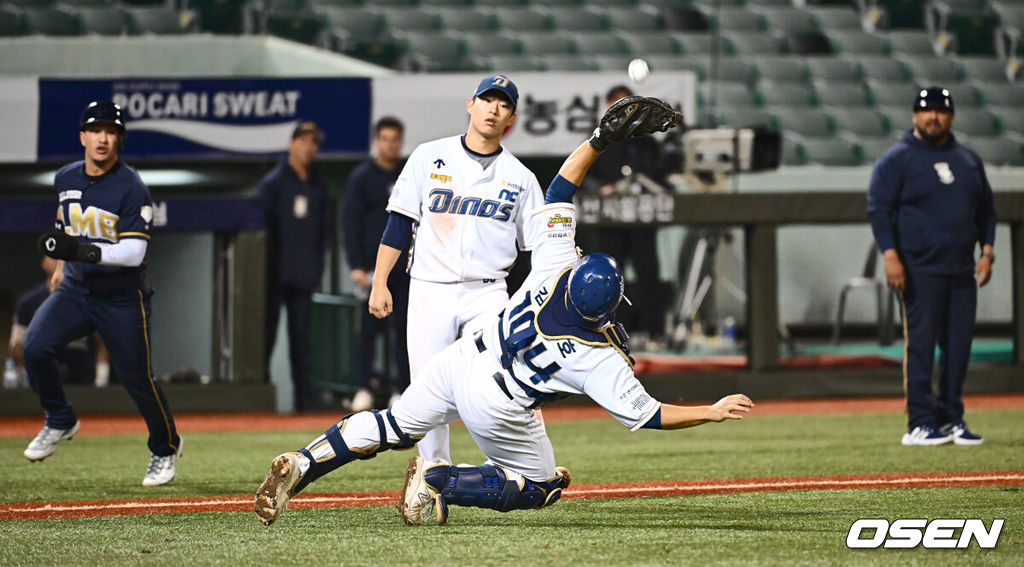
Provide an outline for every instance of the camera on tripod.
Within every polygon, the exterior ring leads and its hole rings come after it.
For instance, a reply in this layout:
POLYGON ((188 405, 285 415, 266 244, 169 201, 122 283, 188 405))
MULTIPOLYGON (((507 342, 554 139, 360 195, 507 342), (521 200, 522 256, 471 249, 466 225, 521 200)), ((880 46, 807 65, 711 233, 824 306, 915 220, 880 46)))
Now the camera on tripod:
POLYGON ((718 192, 727 190, 728 180, 736 173, 777 169, 781 158, 781 137, 779 133, 763 127, 737 128, 696 129, 687 131, 682 138, 684 152, 683 171, 691 190, 698 192, 718 192))

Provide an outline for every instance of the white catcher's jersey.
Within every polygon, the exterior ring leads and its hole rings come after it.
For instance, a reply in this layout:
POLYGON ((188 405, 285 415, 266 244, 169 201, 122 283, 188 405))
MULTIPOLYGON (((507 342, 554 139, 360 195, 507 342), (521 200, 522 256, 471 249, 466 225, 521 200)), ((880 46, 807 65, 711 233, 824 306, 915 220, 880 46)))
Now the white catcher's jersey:
POLYGON ((441 283, 491 279, 504 279, 515 260, 519 249, 530 250, 534 239, 525 228, 528 213, 543 203, 543 194, 535 175, 505 148, 486 169, 468 155, 458 135, 421 144, 411 154, 396 183, 386 210, 408 216, 418 223, 409 272, 412 278, 441 283))
POLYGON ((570 324, 563 294, 570 271, 578 259, 575 244, 575 206, 567 203, 555 203, 535 209, 530 221, 538 236, 531 259, 532 269, 524 284, 511 298, 497 320, 481 338, 488 351, 500 357, 501 377, 494 377, 513 400, 525 407, 535 407, 547 401, 571 394, 585 394, 606 409, 618 421, 633 430, 640 429, 662 405, 647 393, 632 371, 632 361, 614 325, 608 325, 594 332, 570 324))

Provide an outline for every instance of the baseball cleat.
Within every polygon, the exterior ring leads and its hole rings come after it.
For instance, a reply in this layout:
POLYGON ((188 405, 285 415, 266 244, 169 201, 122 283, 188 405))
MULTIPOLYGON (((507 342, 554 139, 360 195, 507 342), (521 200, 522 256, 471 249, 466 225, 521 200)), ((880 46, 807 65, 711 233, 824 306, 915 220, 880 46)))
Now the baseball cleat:
POLYGON ((952 435, 953 441, 955 445, 978 445, 983 443, 983 437, 972 432, 968 429, 964 421, 961 420, 954 423, 944 425, 940 430, 941 433, 952 435))
POLYGON ((556 466, 555 469, 558 474, 562 477, 563 484, 559 487, 563 489, 568 488, 571 482, 571 476, 569 471, 566 467, 562 466, 556 466))
POLYGON ((176 451, 173 455, 163 456, 151 455, 151 459, 146 472, 142 481, 142 486, 158 486, 166 484, 170 482, 175 478, 176 470, 176 463, 183 453, 183 438, 179 437, 179 443, 176 451))
POLYGON ((447 518, 447 507, 439 491, 425 481, 424 475, 425 470, 436 464, 443 464, 440 460, 429 462, 418 456, 411 459, 405 475, 406 480, 401 498, 397 507, 404 522, 408 525, 422 525, 428 523, 443 525, 447 518))
POLYGON ((924 425, 913 428, 902 436, 902 445, 909 446, 933 446, 945 444, 953 441, 953 435, 940 432, 939 429, 932 425, 924 425))
POLYGON ((272 462, 270 471, 256 493, 254 509, 261 523, 268 526, 272 524, 280 514, 284 512, 290 499, 294 494, 294 489, 301 479, 299 464, 299 453, 289 452, 277 456, 272 462))
POLYGON ((80 430, 80 421, 76 420, 75 424, 71 427, 67 429, 57 429, 45 426, 30 443, 23 454, 29 460, 34 462, 41 461, 53 453, 58 442, 66 439, 69 440, 80 430))

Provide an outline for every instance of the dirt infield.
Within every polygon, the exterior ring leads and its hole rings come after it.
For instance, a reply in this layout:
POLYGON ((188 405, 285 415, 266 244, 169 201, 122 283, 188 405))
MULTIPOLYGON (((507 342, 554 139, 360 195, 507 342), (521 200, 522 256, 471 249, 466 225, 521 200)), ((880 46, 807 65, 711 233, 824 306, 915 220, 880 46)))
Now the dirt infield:
MULTIPOLYGON (((335 413, 319 413, 296 415, 285 415, 270 413, 185 414, 175 415, 176 426, 183 432, 253 431, 322 429, 343 415, 341 411, 335 413)), ((904 405, 903 398, 860 398, 793 400, 755 400, 757 406, 753 415, 761 416, 772 415, 902 412, 904 405)), ((146 432, 145 423, 139 415, 95 415, 82 417, 82 427, 78 435, 138 434, 146 432)), ((968 411, 990 409, 1024 409, 1024 394, 965 395, 965 405, 968 411)), ((543 409, 545 421, 557 421, 604 418, 609 416, 606 411, 596 406, 554 405, 543 409)), ((41 417, 0 417, 0 437, 33 437, 41 427, 41 417)))
MULTIPOLYGON (((563 499, 621 498, 805 490, 831 490, 1024 485, 1024 470, 993 472, 888 474, 878 475, 732 479, 611 484, 583 484, 566 489, 563 499)), ((212 512, 247 512, 253 510, 253 495, 241 495, 208 498, 87 501, 0 504, 0 520, 22 520, 84 518, 125 515, 212 512)), ((399 491, 299 495, 288 504, 290 509, 336 508, 395 504, 400 496, 399 491)))

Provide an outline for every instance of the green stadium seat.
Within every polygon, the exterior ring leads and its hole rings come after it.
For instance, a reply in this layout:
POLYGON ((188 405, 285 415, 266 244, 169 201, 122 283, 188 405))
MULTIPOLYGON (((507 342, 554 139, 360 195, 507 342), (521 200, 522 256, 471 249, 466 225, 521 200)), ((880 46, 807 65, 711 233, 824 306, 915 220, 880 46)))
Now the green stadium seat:
POLYGON ((48 8, 56 6, 56 0, 6 0, 6 3, 11 6, 19 8, 48 8))
POLYGON ((929 5, 926 15, 930 28, 938 31, 942 40, 952 41, 953 45, 952 50, 960 54, 995 55, 995 32, 1000 23, 1000 16, 991 9, 988 0, 935 0, 929 5))
POLYGON ((518 34, 522 50, 525 54, 537 56, 537 55, 568 54, 576 52, 576 48, 575 43, 572 38, 562 34, 557 34, 546 32, 525 32, 518 34))
POLYGON ((807 81, 809 76, 807 68, 802 57, 787 55, 779 55, 777 56, 757 56, 750 58, 754 66, 759 79, 777 82, 795 82, 802 83, 807 81))
POLYGON ((854 8, 848 5, 844 7, 812 7, 808 8, 815 18, 820 29, 831 31, 840 30, 847 30, 858 31, 862 30, 862 21, 859 12, 854 8))
POLYGON ((791 6, 767 6, 756 9, 764 19, 767 31, 776 31, 781 33, 808 32, 818 31, 818 22, 812 13, 801 8, 791 6))
POLYGON ((1007 61, 1002 61, 994 57, 974 56, 967 56, 958 58, 969 80, 976 80, 986 82, 998 82, 1003 81, 1012 82, 1013 73, 1012 68, 1007 61))
POLYGON ((289 12, 292 14, 298 14, 307 10, 310 4, 309 0, 253 0, 246 6, 258 11, 275 13, 289 12))
POLYGON ((751 32, 766 31, 765 21, 762 15, 744 8, 735 7, 723 7, 718 10, 708 7, 705 13, 713 28, 723 31, 734 32, 751 32))
POLYGON ((111 6, 85 6, 78 9, 78 14, 81 24, 83 33, 107 36, 117 36, 129 33, 131 26, 131 19, 125 11, 111 6))
POLYGON ((546 71, 564 71, 568 72, 581 71, 598 71, 597 67, 595 63, 586 56, 574 54, 561 53, 559 54, 551 54, 541 55, 537 57, 546 71))
POLYGON ((467 8, 471 6, 475 3, 474 0, 429 0, 429 2, 423 2, 424 6, 428 5, 439 8, 467 8))
POLYGON ((460 70, 462 66, 462 59, 465 54, 464 47, 460 37, 444 32, 417 31, 404 33, 398 38, 402 53, 398 65, 403 70, 418 72, 435 72, 460 70))
POLYGON ((793 0, 745 0, 745 5, 752 8, 757 7, 771 7, 773 6, 788 7, 793 5, 793 0))
POLYGON ((822 106, 849 108, 862 108, 871 106, 871 98, 860 83, 845 83, 822 80, 814 82, 818 102, 822 106))
POLYGON ((898 104, 889 104, 882 106, 877 106, 876 109, 885 119, 889 127, 890 132, 894 134, 901 134, 913 125, 911 107, 913 99, 913 94, 907 100, 898 104))
POLYGON ((720 82, 715 84, 709 83, 702 83, 698 89, 699 97, 705 106, 709 105, 714 97, 716 107, 757 108, 760 104, 760 100, 755 90, 750 88, 745 83, 732 83, 720 82))
POLYGON ((607 8, 611 7, 632 9, 639 4, 639 0, 581 0, 581 3, 588 6, 598 6, 603 8, 607 8))
POLYGON ((782 45, 779 39, 769 34, 751 34, 734 33, 730 34, 723 34, 728 40, 733 52, 740 56, 769 55, 773 55, 782 53, 782 45))
POLYGON ((880 35, 861 31, 842 31, 837 30, 827 33, 835 53, 846 53, 857 56, 879 56, 888 54, 890 50, 888 41, 880 35))
POLYGON ((319 9, 333 38, 338 51, 350 52, 374 42, 380 38, 385 28, 383 16, 378 13, 362 9, 353 9, 334 7, 326 7, 319 9))
POLYGON ((906 28, 923 29, 925 24, 924 17, 924 9, 927 0, 871 0, 872 3, 885 11, 884 26, 891 29, 906 28))
POLYGON ((702 80, 706 71, 704 64, 701 59, 693 58, 689 58, 676 54, 653 54, 645 57, 652 72, 665 70, 680 71, 692 71, 696 73, 702 80))
POLYGON ((762 126, 775 131, 779 130, 777 121, 775 115, 768 111, 763 109, 739 108, 732 108, 729 107, 718 110, 717 121, 718 125, 723 126, 728 126, 736 128, 762 126))
POLYGON ((856 142, 861 149, 862 155, 865 161, 870 162, 874 162, 884 153, 890 149, 903 133, 901 131, 898 135, 876 136, 861 136, 857 137, 856 142))
POLYGON ((533 8, 514 8, 503 7, 499 8, 495 8, 494 13, 498 23, 498 28, 502 30, 520 32, 528 32, 549 30, 553 28, 552 20, 546 12, 533 8))
POLYGON ((541 71, 545 70, 543 64, 536 60, 534 57, 520 54, 498 54, 485 57, 484 60, 487 64, 483 67, 493 72, 498 72, 502 73, 518 71, 541 71))
POLYGON ((949 86, 955 98, 956 109, 979 108, 986 108, 986 101, 981 92, 971 84, 967 83, 962 83, 949 86))
POLYGON ((906 109, 906 114, 909 120, 913 100, 918 87, 911 83, 875 81, 873 80, 868 82, 869 88, 869 94, 874 105, 879 107, 896 106, 901 106, 906 109))
POLYGON ((591 9, 553 7, 548 10, 555 29, 573 32, 600 31, 608 30, 610 27, 609 22, 603 12, 591 9))
POLYGON ((731 47, 729 41, 714 34, 708 33, 675 33, 674 36, 684 55, 688 56, 707 56, 711 55, 713 48, 713 41, 718 37, 721 42, 718 48, 720 54, 725 55, 731 52, 731 47))
POLYGON ((1024 166, 1024 150, 1019 143, 1006 137, 978 137, 968 140, 967 145, 973 149, 985 162, 997 166, 1024 166))
POLYGON ((707 13, 703 10, 696 7, 678 7, 664 8, 662 12, 664 19, 666 28, 678 31, 692 31, 697 32, 708 31, 712 29, 712 22, 707 13))
POLYGON ((514 35, 505 33, 497 34, 492 32, 480 31, 461 33, 467 54, 483 56, 515 54, 521 52, 519 40, 514 35))
POLYGON ((223 34, 239 34, 243 32, 242 8, 248 0, 184 0, 183 6, 198 13, 200 25, 204 31, 223 34))
POLYGON ((758 86, 759 98, 766 107, 781 107, 785 106, 798 107, 810 107, 816 105, 816 94, 813 86, 796 83, 778 83, 760 82, 758 86))
POLYGON ((437 12, 405 7, 392 7, 390 8, 377 8, 378 12, 383 16, 386 29, 393 34, 400 34, 408 32, 427 32, 440 30, 442 22, 437 12))
POLYGON ((784 136, 782 140, 782 152, 781 159, 782 165, 791 166, 807 165, 807 158, 805 149, 801 141, 790 137, 784 136))
POLYGON ((24 29, 26 34, 35 34, 51 36, 75 36, 81 33, 79 20, 71 10, 53 7, 23 7, 22 14, 24 29))
POLYGON ((571 34, 576 44, 578 53, 591 55, 614 54, 628 54, 629 50, 628 45, 618 36, 604 32, 580 32, 571 34))
POLYGON ((834 49, 831 41, 825 32, 817 31, 811 31, 809 32, 795 32, 787 33, 782 39, 784 50, 789 53, 799 55, 830 55, 834 53, 834 49))
POLYGON ((963 66, 958 60, 927 56, 916 57, 910 56, 900 56, 899 59, 904 62, 910 72, 913 79, 919 84, 934 84, 948 86, 963 81, 965 77, 963 66))
MULTIPOLYGON (((975 86, 980 90, 986 103, 990 105, 1015 106, 1019 109, 1024 98, 1024 84, 992 83, 988 83, 974 82, 975 86)), ((954 91, 954 99, 958 105, 959 101, 958 96, 954 91)))
POLYGON ((1024 112, 1021 111, 1019 106, 988 106, 987 108, 995 115, 1000 124, 1000 132, 1024 134, 1024 112))
POLYGON ((885 36, 889 43, 892 54, 923 55, 936 55, 935 43, 932 37, 925 31, 900 30, 898 31, 889 31, 885 36))
POLYGON ((955 130, 965 133, 973 138, 976 136, 998 136, 1001 132, 1000 124, 995 115, 987 110, 981 109, 957 109, 954 117, 953 126, 955 130))
POLYGON ((420 0, 373 0, 370 2, 365 2, 363 3, 377 7, 414 7, 420 4, 420 0))
POLYGON ((0 5, 0 37, 20 36, 23 32, 23 27, 21 15, 17 10, 11 7, 0 5))
POLYGON ((779 128, 785 132, 791 132, 807 137, 827 137, 832 135, 835 130, 830 114, 824 112, 802 108, 798 109, 781 107, 771 109, 779 128))
POLYGON ((842 57, 807 57, 805 62, 812 80, 820 79, 832 83, 843 83, 860 82, 862 78, 860 66, 854 60, 842 57))
POLYGON ((803 144, 808 164, 818 164, 826 166, 859 166, 865 161, 861 148, 855 143, 839 137, 808 137, 803 140, 803 144))
POLYGON ((627 54, 599 54, 590 56, 591 62, 595 65, 597 70, 602 71, 623 71, 628 68, 628 64, 633 57, 627 54))
POLYGON ((665 18, 657 8, 647 5, 643 5, 636 7, 609 7, 604 11, 613 30, 627 30, 635 32, 663 30, 666 26, 665 18))
POLYGON ((542 0, 544 1, 531 0, 530 4, 541 5, 548 7, 577 7, 586 3, 581 0, 542 0))
POLYGON ((890 131, 889 123, 886 117, 874 109, 868 108, 829 107, 827 111, 831 114, 835 126, 838 131, 850 132, 859 136, 875 137, 888 135, 890 131))
POLYGON ((616 35, 624 40, 631 52, 648 58, 655 55, 674 54, 678 54, 682 52, 680 43, 671 33, 647 32, 636 33, 624 31, 617 31, 616 35))
POLYGON ((309 14, 281 12, 277 12, 266 15, 265 20, 266 25, 265 33, 300 43, 312 45, 320 39, 320 35, 326 26, 324 20, 321 16, 314 14, 309 14))
POLYGON ((361 0, 310 0, 312 4, 316 9, 325 8, 333 8, 340 7, 348 9, 360 9, 365 3, 361 0))
POLYGON ((443 29, 455 32, 468 32, 489 31, 497 29, 498 24, 497 19, 493 13, 488 11, 469 8, 453 7, 442 7, 435 10, 440 19, 443 29))
POLYGON ((757 70, 753 63, 743 58, 724 57, 719 59, 716 66, 709 62, 704 66, 704 70, 707 76, 702 78, 709 80, 718 80, 728 82, 741 82, 752 86, 757 80, 758 75, 757 70))
POLYGON ((164 6, 151 7, 139 6, 127 8, 131 21, 132 32, 136 34, 173 35, 188 33, 195 31, 197 22, 193 11, 180 11, 164 6))
POLYGON ((911 78, 910 72, 902 61, 890 57, 878 56, 863 56, 856 58, 859 64, 865 79, 869 81, 898 82, 909 82, 911 78))
POLYGON ((530 4, 530 0, 474 0, 473 4, 479 7, 506 8, 515 8, 524 6, 530 4))

